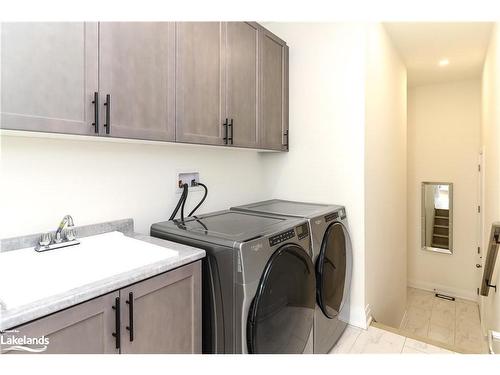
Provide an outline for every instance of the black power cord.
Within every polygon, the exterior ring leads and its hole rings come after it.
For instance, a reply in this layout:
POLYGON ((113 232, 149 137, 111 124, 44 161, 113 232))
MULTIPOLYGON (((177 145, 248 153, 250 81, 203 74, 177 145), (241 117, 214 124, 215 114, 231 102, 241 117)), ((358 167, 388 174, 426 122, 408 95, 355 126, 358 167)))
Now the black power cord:
POLYGON ((197 183, 197 185, 199 185, 203 187, 205 191, 203 197, 196 207, 189 213, 188 217, 191 217, 195 212, 203 203, 207 197, 208 193, 208 189, 206 185, 202 183, 197 183))
POLYGON ((188 191, 188 185, 186 184, 184 184, 182 185, 183 191, 175 208, 169 219, 169 220, 173 220, 177 214, 178 211, 181 206, 184 207, 184 204, 187 199, 188 191))
POLYGON ((186 194, 185 198, 182 202, 181 207, 181 220, 183 223, 185 218, 184 216, 184 212, 185 204, 187 200, 187 184, 184 184, 184 188, 186 189, 186 194))
MULTIPOLYGON (((176 206, 169 219, 169 220, 173 220, 177 214, 180 208, 181 217, 181 221, 185 220, 184 210, 188 195, 188 184, 182 184, 183 191, 176 206)), ((197 183, 193 181, 191 186, 197 186, 199 185, 203 187, 205 191, 203 197, 193 210, 189 213, 188 217, 191 217, 196 211, 203 203, 206 199, 208 194, 208 188, 205 184, 201 183, 197 183)))

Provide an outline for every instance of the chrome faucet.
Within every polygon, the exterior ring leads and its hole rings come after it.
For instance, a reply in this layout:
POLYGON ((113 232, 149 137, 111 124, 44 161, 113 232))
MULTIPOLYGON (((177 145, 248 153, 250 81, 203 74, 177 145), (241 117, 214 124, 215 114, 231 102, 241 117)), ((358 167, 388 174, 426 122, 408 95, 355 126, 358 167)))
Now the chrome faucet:
POLYGON ((41 235, 38 245, 33 249, 38 252, 42 252, 59 248, 81 244, 76 238, 75 230, 73 229, 74 225, 73 219, 71 215, 66 215, 62 220, 59 225, 56 231, 54 236, 52 238, 52 233, 45 233, 41 235), (63 230, 67 225, 67 229, 64 233, 64 240, 63 237, 63 230))
MULTIPOLYGON (((64 216, 57 229, 55 233, 55 237, 54 240, 56 243, 60 243, 62 241, 61 234, 62 231, 66 225, 67 223, 68 229, 74 226, 74 224, 73 219, 71 215, 67 215, 65 216, 64 216)), ((75 238, 74 234, 72 230, 69 230, 67 234, 67 238, 68 240, 72 240, 75 238)))

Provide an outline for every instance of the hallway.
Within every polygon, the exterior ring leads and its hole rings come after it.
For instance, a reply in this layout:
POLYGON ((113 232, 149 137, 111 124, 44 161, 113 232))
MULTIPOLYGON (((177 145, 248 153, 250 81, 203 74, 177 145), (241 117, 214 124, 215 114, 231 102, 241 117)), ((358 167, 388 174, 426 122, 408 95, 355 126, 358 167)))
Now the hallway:
POLYGON ((402 330, 414 335, 443 343, 452 350, 474 353, 487 353, 487 343, 481 332, 481 328, 478 305, 476 302, 458 298, 454 301, 450 301, 436 297, 433 292, 423 290, 414 288, 408 288, 408 298, 406 315, 401 326, 402 330))

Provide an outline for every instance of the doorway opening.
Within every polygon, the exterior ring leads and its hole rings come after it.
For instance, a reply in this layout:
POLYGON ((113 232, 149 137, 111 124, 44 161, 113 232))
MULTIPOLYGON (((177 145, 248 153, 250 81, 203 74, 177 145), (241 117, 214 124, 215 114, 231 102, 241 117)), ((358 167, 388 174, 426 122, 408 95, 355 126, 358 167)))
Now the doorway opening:
POLYGON ((478 289, 481 284, 483 261, 482 255, 484 231, 481 213, 483 181, 481 170, 482 134, 482 102, 483 68, 493 27, 492 23, 386 23, 385 27, 407 68, 407 290, 406 312, 398 328, 411 334, 439 343, 453 350, 474 353, 487 353, 487 344, 482 325, 482 309, 478 289), (445 300, 435 294, 453 297, 445 300))

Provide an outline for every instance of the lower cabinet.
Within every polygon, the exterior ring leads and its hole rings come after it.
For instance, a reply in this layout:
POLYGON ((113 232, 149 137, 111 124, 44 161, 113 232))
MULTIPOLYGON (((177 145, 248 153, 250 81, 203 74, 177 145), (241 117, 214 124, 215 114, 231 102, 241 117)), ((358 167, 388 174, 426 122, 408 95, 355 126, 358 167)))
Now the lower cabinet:
POLYGON ((120 292, 114 292, 55 313, 32 322, 7 331, 2 336, 2 353, 16 354, 25 353, 30 354, 38 352, 56 354, 75 354, 118 353, 115 344, 115 340, 112 335, 115 327, 115 315, 112 308, 120 292), (19 343, 9 344, 9 336, 35 338, 45 337, 49 340, 45 348, 43 343, 32 345, 21 345, 31 350, 21 349, 19 343))
MULTIPOLYGON (((201 262, 198 261, 172 271, 167 272, 116 291, 55 313, 5 332, 2 341, 2 353, 32 353, 32 351, 20 350, 14 345, 9 345, 9 336, 37 338, 44 336, 48 339, 47 349, 42 353, 128 353, 201 353, 201 262)), ((43 345, 27 345, 32 349, 43 349, 43 345)))
POLYGON ((201 301, 201 266, 199 261, 171 272, 168 272, 120 290, 120 297, 122 301, 121 319, 122 327, 126 327, 121 336, 121 353, 201 353, 201 324, 202 320, 201 301))

